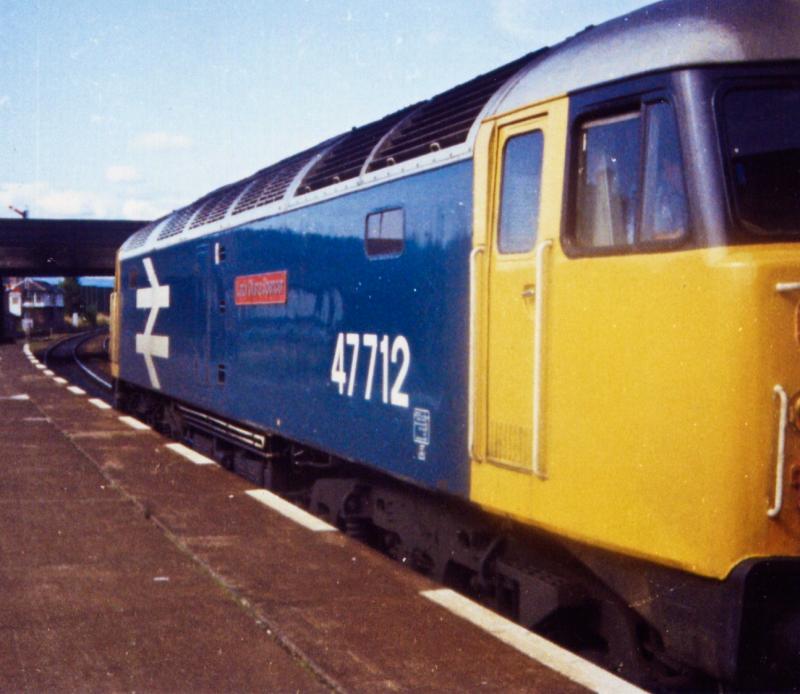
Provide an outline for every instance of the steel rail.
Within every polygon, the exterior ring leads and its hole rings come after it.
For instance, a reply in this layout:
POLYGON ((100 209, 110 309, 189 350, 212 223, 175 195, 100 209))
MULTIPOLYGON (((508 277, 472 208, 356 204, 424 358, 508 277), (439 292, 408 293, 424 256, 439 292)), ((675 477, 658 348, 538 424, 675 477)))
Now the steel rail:
POLYGON ((72 350, 72 356, 75 363, 82 371, 96 382, 108 390, 113 390, 113 384, 97 374, 82 362, 78 356, 77 351, 81 346, 101 333, 102 329, 93 331, 83 339, 78 341, 72 350))

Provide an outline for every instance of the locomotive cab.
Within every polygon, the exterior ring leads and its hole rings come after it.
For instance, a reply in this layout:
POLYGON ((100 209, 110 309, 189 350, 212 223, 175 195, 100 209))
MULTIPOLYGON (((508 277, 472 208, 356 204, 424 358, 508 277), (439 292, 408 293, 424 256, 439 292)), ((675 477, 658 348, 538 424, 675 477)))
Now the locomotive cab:
MULTIPOLYGON (((472 499, 593 548, 604 547, 611 556, 573 550, 653 622, 680 622, 677 610, 696 610, 694 623, 662 632, 668 650, 732 682, 754 667, 753 652, 786 665, 798 639, 775 639, 775 633, 797 632, 800 603, 785 591, 771 591, 768 605, 758 587, 800 577, 800 471, 796 420, 800 385, 800 166, 798 66, 794 63, 680 69, 579 91, 569 96, 569 106, 550 101, 487 121, 478 144, 487 160, 476 168, 477 190, 488 190, 486 212, 476 207, 474 257, 487 256, 476 274, 476 363, 487 369, 485 382, 476 387, 472 460, 472 499), (508 247, 506 191, 520 188, 510 132, 542 133, 544 150, 529 158, 526 201, 536 231, 523 249, 508 247), (652 590, 611 558, 616 552, 679 571, 657 579, 663 585, 698 575, 710 579, 669 607, 652 590), (560 131, 565 132, 566 158, 554 155, 560 131), (512 268, 528 263, 514 285, 512 268), (781 616, 765 626, 763 611, 781 616), (744 615, 730 611, 730 603, 742 605, 744 615), (710 599, 714 586, 727 600, 710 599), (524 304, 527 288, 537 301, 524 304), (758 560, 785 556, 784 563, 758 560)), ((788 682, 798 676, 789 665, 788 682)))

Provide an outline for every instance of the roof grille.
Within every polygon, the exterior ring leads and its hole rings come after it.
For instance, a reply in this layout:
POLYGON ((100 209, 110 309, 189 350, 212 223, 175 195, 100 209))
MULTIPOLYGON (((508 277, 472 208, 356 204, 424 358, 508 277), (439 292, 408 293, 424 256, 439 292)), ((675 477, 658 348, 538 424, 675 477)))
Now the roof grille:
POLYGON ((253 178, 249 178, 224 187, 211 194, 196 215, 193 220, 190 227, 192 229, 201 225, 215 222, 224 218, 229 208, 250 183, 252 183, 253 178))
POLYGON ((436 96, 422 106, 384 142, 367 169, 372 171, 465 142, 473 124, 487 102, 504 83, 538 53, 532 53, 436 96))
POLYGON ((149 223, 137 231, 130 237, 127 240, 123 246, 123 250, 129 250, 142 247, 146 242, 151 232, 167 217, 162 217, 149 223))
POLYGON ((201 205, 208 199, 205 197, 173 213, 169 221, 159 234, 156 240, 162 240, 179 234, 183 232, 187 224, 193 215, 201 205))
POLYGON ((234 215, 273 202, 282 198, 291 182, 316 153, 329 143, 327 142, 296 155, 292 156, 264 169, 253 176, 253 183, 241 197, 233 210, 234 215))
POLYGON ((220 188, 172 214, 150 223, 129 238, 122 248, 129 250, 142 247, 159 227, 158 241, 178 235, 188 228, 194 228, 280 200, 304 167, 310 166, 296 193, 300 195, 358 177, 368 159, 367 172, 374 171, 465 142, 475 122, 490 99, 501 87, 527 64, 545 52, 546 48, 527 55, 436 96, 430 100, 407 107, 381 119, 324 142, 261 170, 245 179, 220 188), (314 157, 321 154, 319 160, 312 163, 314 157))
POLYGON ((364 163, 381 138, 419 106, 415 104, 367 125, 355 128, 327 152, 310 170, 298 188, 299 195, 357 177, 360 173, 364 163))

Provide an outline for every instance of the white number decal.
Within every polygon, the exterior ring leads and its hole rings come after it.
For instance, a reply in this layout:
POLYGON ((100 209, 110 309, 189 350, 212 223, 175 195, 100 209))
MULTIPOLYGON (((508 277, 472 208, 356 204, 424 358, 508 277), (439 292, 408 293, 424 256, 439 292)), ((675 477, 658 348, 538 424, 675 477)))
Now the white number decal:
POLYGON ((382 372, 383 376, 382 381, 382 401, 385 405, 389 401, 388 394, 389 390, 388 386, 389 376, 389 339, 387 335, 384 335, 381 340, 380 345, 380 350, 382 358, 382 372))
POLYGON ((402 390, 410 368, 411 353, 408 341, 404 336, 398 335, 392 341, 387 334, 380 337, 376 334, 338 333, 329 379, 338 386, 339 395, 344 395, 346 386, 347 396, 352 397, 356 389, 358 374, 359 352, 362 345, 369 350, 369 358, 365 376, 364 399, 370 402, 374 388, 377 354, 381 356, 381 368, 380 373, 382 402, 407 409, 410 404, 409 395, 402 390), (390 387, 390 363, 399 366, 390 387), (345 369, 347 348, 351 348, 349 375, 345 369))
POLYGON ((330 376, 330 380, 338 385, 340 395, 344 393, 344 389, 346 382, 346 373, 344 369, 345 359, 344 334, 339 333, 337 340, 330 376))
POLYGON ((347 394, 350 398, 353 394, 356 378, 360 341, 360 335, 355 333, 346 333, 346 344, 353 347, 351 359, 350 372, 347 394))
POLYGON ((399 372, 395 380, 391 390, 391 404, 406 408, 409 406, 409 395, 402 391, 402 388, 407 375, 410 363, 410 350, 408 342, 404 336, 397 336, 392 344, 391 357, 392 364, 397 363, 398 351, 402 356, 402 360, 399 372))
POLYGON ((367 401, 371 399, 372 392, 376 358, 376 354, 378 345, 378 337, 374 334, 365 334, 363 337, 363 342, 364 346, 370 349, 370 356, 364 397, 367 401))

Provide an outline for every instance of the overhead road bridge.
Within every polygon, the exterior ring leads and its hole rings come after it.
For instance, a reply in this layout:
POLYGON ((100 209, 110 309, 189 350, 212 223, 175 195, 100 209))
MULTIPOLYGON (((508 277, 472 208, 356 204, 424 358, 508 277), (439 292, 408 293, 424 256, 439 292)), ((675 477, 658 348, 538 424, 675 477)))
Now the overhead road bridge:
MULTIPOLYGON (((117 250, 130 235, 148 221, 107 220, 42 219, 0 219, 0 287, 4 276, 94 276, 113 275, 117 250)), ((5 336, 5 301, 0 299, 0 341, 5 336)))
POLYGON ((130 235, 148 221, 104 220, 29 219, 0 219, 0 276, 68 276, 113 275, 117 250, 130 235))

